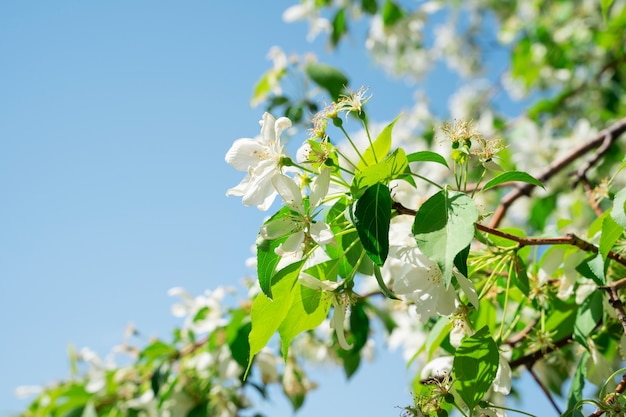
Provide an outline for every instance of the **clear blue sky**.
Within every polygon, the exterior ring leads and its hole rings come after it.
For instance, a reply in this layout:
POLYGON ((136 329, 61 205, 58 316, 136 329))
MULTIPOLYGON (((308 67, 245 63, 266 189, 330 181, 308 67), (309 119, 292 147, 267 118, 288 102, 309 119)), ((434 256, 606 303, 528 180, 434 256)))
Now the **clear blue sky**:
MULTIPOLYGON (((67 346, 90 347, 103 355, 123 339, 124 327, 132 321, 143 335, 167 338, 178 321, 169 314, 173 300, 165 294, 170 287, 183 286, 193 294, 224 284, 238 286, 241 278, 252 273, 243 265, 265 213, 242 206, 239 198, 225 198, 225 190, 239 183, 243 174, 226 165, 223 156, 235 138, 255 136, 263 109, 248 106, 253 84, 271 64, 265 57, 271 45, 280 45, 288 53, 314 51, 325 61, 349 71, 352 86, 369 85, 374 96, 370 109, 378 120, 392 119, 403 105, 410 105, 414 89, 388 82, 360 50, 347 44, 334 54, 327 54, 323 40, 306 43, 307 24, 283 24, 280 14, 292 1, 105 1, 62 1, 0 2, 0 325, 0 417, 22 409, 26 403, 12 396, 16 385, 42 384, 68 375, 67 346)), ((339 372, 315 373, 322 388, 311 395, 300 416, 358 414, 359 409, 369 415, 399 415, 394 406, 410 403, 404 366, 397 355, 382 355, 378 365, 365 367, 348 386, 339 372)), ((441 99, 432 98, 439 110, 445 108, 447 94, 456 87, 452 81, 431 86, 441 99)), ((273 401, 279 411, 267 413, 275 416, 292 414, 279 393, 273 401)))

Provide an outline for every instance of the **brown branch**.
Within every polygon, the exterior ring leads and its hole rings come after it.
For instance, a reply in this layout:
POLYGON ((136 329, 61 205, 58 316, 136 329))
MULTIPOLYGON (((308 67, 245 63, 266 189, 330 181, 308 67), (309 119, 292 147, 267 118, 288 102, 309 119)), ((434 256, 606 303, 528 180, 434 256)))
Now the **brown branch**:
POLYGON ((608 296, 608 301, 611 306, 615 311, 618 318, 624 329, 624 334, 626 334, 626 313, 624 309, 624 305, 619 296, 615 287, 611 285, 600 287, 599 288, 606 291, 608 296))
MULTIPOLYGON (((548 238, 525 238, 517 236, 477 223, 475 225, 477 229, 486 233, 504 238, 518 243, 518 247, 545 245, 570 245, 575 246, 586 252, 595 253, 599 251, 598 247, 589 242, 584 240, 573 234, 568 234, 564 237, 548 238)), ((606 257, 626 266, 626 259, 619 254, 613 251, 609 251, 606 257)))
POLYGON ((584 164, 580 167, 574 171, 570 173, 574 178, 574 188, 585 178, 587 173, 594 165, 598 163, 603 156, 608 152, 613 142, 611 136, 607 134, 601 144, 597 149, 593 156, 584 164))
POLYGON ((519 343, 530 334, 535 327, 539 321, 538 317, 532 321, 523 329, 518 333, 505 341, 503 343, 513 347, 519 343))
MULTIPOLYGON (((586 143, 579 146, 551 164, 535 177, 542 183, 546 182, 568 166, 572 162, 594 149, 600 147, 605 141, 609 141, 609 144, 613 143, 620 135, 626 131, 626 118, 623 118, 608 128, 601 131, 596 136, 586 143)), ((523 196, 529 196, 535 186, 529 183, 517 186, 517 187, 504 196, 500 204, 497 208, 491 220, 490 227, 494 228, 498 226, 511 205, 518 199, 523 196)))

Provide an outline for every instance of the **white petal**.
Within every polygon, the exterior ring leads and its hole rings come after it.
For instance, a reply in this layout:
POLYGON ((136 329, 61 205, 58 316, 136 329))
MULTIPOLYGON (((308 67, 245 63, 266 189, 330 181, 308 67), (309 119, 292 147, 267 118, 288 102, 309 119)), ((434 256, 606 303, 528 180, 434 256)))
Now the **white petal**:
POLYGON ((479 306, 479 301, 477 293, 473 283, 461 273, 453 269, 453 273, 456 278, 459 285, 468 298, 471 304, 478 310, 479 306))
POLYGON ((499 365, 493 384, 493 390, 500 393, 504 395, 508 395, 511 389, 512 373, 510 366, 507 360, 500 356, 499 359, 499 365))
POLYGON ((331 327, 334 328, 336 333, 338 342, 341 348, 345 350, 350 350, 353 346, 347 343, 345 336, 344 328, 345 314, 346 313, 345 308, 337 303, 334 303, 335 305, 333 317, 331 321, 331 327))
POLYGON ((311 207, 317 207, 323 198, 327 195, 329 187, 330 179, 331 169, 325 167, 320 173, 313 183, 312 190, 310 196, 311 207))
POLYGON ((266 223, 261 227, 260 232, 261 237, 265 239, 275 239, 284 236, 292 231, 299 225, 290 218, 278 218, 266 223))
POLYGON ((275 137, 276 141, 279 141, 280 137, 281 134, 287 129, 292 126, 292 124, 291 120, 286 117, 281 117, 276 121, 275 126, 275 137))
POLYGON ((311 237, 314 241, 320 245, 328 244, 334 242, 334 235, 332 231, 326 222, 319 221, 310 225, 309 232, 311 237))
POLYGON ((260 143, 258 140, 246 138, 242 138, 234 141, 231 147, 228 151, 225 157, 225 161, 236 169, 242 171, 248 171, 249 167, 254 167, 258 165, 260 161, 264 159, 267 152, 267 147, 260 143))
POLYGON ((300 250, 303 242, 304 242, 304 231, 299 231, 289 236, 285 242, 277 247, 275 251, 278 255, 282 256, 288 253, 296 252, 300 250))
POLYGON ((302 197, 300 189, 293 179, 282 174, 277 174, 272 179, 272 183, 275 189, 281 196, 288 207, 303 215, 304 215, 304 210, 302 197))
POLYGON ((267 144, 272 141, 276 141, 275 132, 275 126, 276 119, 269 112, 265 112, 261 121, 260 120, 261 128, 261 140, 263 144, 267 144))
POLYGON ((432 360, 424 366, 420 373, 420 378, 425 379, 432 377, 443 377, 451 372, 453 364, 454 358, 453 356, 442 356, 432 360))

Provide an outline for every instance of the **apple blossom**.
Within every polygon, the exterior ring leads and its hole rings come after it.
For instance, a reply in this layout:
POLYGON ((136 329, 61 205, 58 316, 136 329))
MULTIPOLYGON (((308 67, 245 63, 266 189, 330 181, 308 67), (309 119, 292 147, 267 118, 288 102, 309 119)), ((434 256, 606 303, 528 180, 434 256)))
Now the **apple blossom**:
POLYGON ((300 252, 307 249, 306 245, 311 241, 321 245, 333 242, 333 234, 326 222, 315 220, 316 210, 328 192, 331 169, 324 169, 315 179, 311 187, 311 194, 306 205, 300 189, 293 179, 283 174, 276 175, 272 180, 273 185, 291 211, 289 216, 275 219, 265 224, 259 232, 264 239, 274 239, 289 235, 287 239, 276 249, 276 253, 282 256, 288 253, 300 252))
POLYGON ((272 184, 272 178, 281 173, 281 161, 284 156, 280 135, 293 124, 287 117, 276 119, 267 111, 260 122, 261 126, 261 136, 255 139, 247 138, 237 139, 230 148, 225 157, 226 162, 238 170, 247 172, 246 177, 235 187, 229 189, 225 195, 242 196, 242 203, 247 206, 256 206, 261 210, 267 210, 273 202, 277 193, 272 184))

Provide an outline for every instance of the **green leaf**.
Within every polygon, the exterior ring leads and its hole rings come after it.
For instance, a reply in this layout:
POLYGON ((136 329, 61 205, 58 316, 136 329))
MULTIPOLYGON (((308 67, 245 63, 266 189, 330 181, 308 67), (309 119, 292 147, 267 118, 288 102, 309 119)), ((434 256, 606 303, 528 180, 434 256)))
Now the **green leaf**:
POLYGON ((376 0, 362 0, 361 2, 361 6, 362 10, 369 14, 373 14, 372 15, 376 13, 378 8, 376 0))
POLYGON ((471 411, 478 403, 488 391, 496 375, 499 363, 499 355, 497 346, 490 335, 487 327, 484 327, 473 335, 463 339, 455 354, 453 366, 454 380, 454 387, 471 411))
POLYGON ((613 201, 613 206, 610 214, 613 219, 616 222, 624 228, 626 228, 626 188, 623 188, 615 194, 613 201))
POLYGON ((603 221, 602 226, 602 230, 600 238, 599 247, 599 252, 602 256, 605 261, 609 253, 615 243, 621 236, 624 230, 624 227, 614 221, 614 219, 610 216, 606 216, 603 221))
POLYGON ((490 180, 483 186, 482 191, 485 191, 489 189, 497 186, 504 183, 513 182, 523 182, 532 184, 542 188, 545 188, 541 182, 530 175, 524 172, 516 171, 509 171, 496 176, 490 180))
POLYGON ((337 46, 342 37, 347 33, 347 23, 344 8, 340 8, 337 12, 335 16, 332 21, 332 30, 330 38, 331 44, 333 48, 337 46))
MULTIPOLYGON (((589 357, 589 351, 584 351, 582 355, 572 379, 572 381, 567 399, 568 411, 578 407, 583 398, 583 391, 585 383, 585 378, 587 366, 587 361, 589 357)), ((568 415, 572 417, 584 417, 580 410, 576 410, 570 414, 566 413, 563 415, 568 415)))
POLYGON ((377 265, 382 266, 387 257, 389 248, 389 232, 391 216, 391 208, 392 202, 390 192, 387 186, 382 184, 376 184, 366 189, 360 198, 356 201, 354 210, 350 212, 354 224, 356 228, 361 242, 370 259, 377 265))
POLYGON ((160 359, 168 359, 174 356, 178 353, 175 347, 158 340, 156 340, 145 348, 139 355, 139 361, 144 361, 150 363, 160 359))
POLYGON ((363 154, 363 157, 357 165, 357 172, 362 170, 369 165, 373 165, 384 159, 390 151, 392 142, 392 133, 393 127, 400 117, 402 115, 398 115, 392 122, 385 127, 371 145, 366 150, 363 154))
POLYGON ((385 27, 392 26, 404 16, 404 12, 402 10, 395 2, 390 0, 386 0, 383 6, 382 15, 383 23, 385 27))
POLYGON ((337 354, 342 360, 343 365, 347 378, 353 376, 360 364, 361 355, 360 353, 367 341, 370 331, 370 327, 369 318, 365 311, 363 302, 360 301, 351 307, 350 320, 350 331, 347 335, 347 341, 352 344, 352 349, 348 350, 338 349, 337 354))
POLYGON ((352 183, 351 189, 353 194, 356 198, 360 197, 363 190, 377 183, 388 185, 391 180, 404 176, 408 165, 408 161, 403 149, 399 148, 389 155, 382 161, 373 165, 366 166, 363 170, 357 171, 352 183))
POLYGON ((416 214, 412 230, 418 246, 422 253, 432 260, 437 263, 442 273, 443 280, 446 286, 450 283, 455 259, 458 253, 466 249, 473 239, 474 235, 474 224, 478 218, 478 211, 473 200, 464 193, 442 190, 423 203, 416 214))
POLYGON ((448 318, 450 317, 441 316, 437 321, 435 325, 427 333, 427 337, 425 343, 425 347, 427 355, 429 361, 432 359, 433 355, 440 346, 444 339, 449 335, 453 325, 453 321, 448 318))
MULTIPOLYGON (((289 236, 285 236, 278 239, 270 240, 263 239, 259 234, 256 241, 257 253, 257 272, 259 284, 262 291, 268 298, 272 299, 272 292, 271 288, 273 275, 281 257, 275 253, 276 248, 286 240, 289 236)), ((274 220, 290 216, 290 207, 284 206, 269 219, 264 223, 266 224, 274 220)))
POLYGON ((283 357, 287 360, 288 350, 289 346, 294 337, 304 331, 313 329, 320 325, 327 316, 331 305, 331 298, 329 294, 322 291, 313 289, 297 283, 291 305, 284 320, 280 325, 278 330, 281 338, 283 357))
POLYGON ((150 378, 151 387, 155 397, 159 397, 158 396, 161 386, 166 382, 168 377, 170 373, 170 368, 168 363, 163 363, 159 365, 153 373, 151 379, 150 378))
POLYGON ((304 261, 299 261, 284 268, 277 273, 272 287, 273 299, 271 299, 263 293, 258 294, 252 303, 251 312, 252 327, 249 336, 250 352, 248 366, 245 375, 249 372, 253 357, 262 349, 266 346, 271 337, 275 334, 285 317, 292 303, 295 292, 293 288, 302 267, 304 261))
POLYGON ((545 332, 553 332, 553 340, 558 341, 566 337, 568 337, 573 333, 576 319, 576 315, 579 307, 575 302, 567 303, 557 299, 554 299, 550 309, 551 312, 548 316, 545 322, 545 332))
POLYGON ((467 247, 456 255, 454 259, 454 265, 463 276, 468 277, 467 259, 469 255, 470 249, 469 244, 467 247))
POLYGON ((596 284, 601 286, 605 284, 605 275, 606 269, 608 262, 602 258, 602 255, 598 253, 590 256, 584 260, 576 267, 576 271, 585 277, 593 280, 596 284))
POLYGON ((601 9, 603 18, 603 20, 606 24, 609 9, 615 0, 600 0, 601 9))
POLYGON ((531 226, 537 230, 543 230, 550 215, 556 207, 557 200, 557 196, 554 194, 542 198, 538 198, 534 199, 531 209, 530 215, 528 221, 531 226))
POLYGON ((323 64, 315 63, 311 63, 306 66, 305 70, 307 74, 314 82, 327 91, 333 100, 334 101, 338 100, 340 96, 348 85, 348 78, 339 70, 333 67, 323 64))
POLYGON ((530 293, 530 288, 526 265, 523 260, 520 256, 516 254, 514 260, 513 277, 513 282, 522 293, 528 297, 530 293))
POLYGON ((227 335, 227 343, 230 349, 233 359, 241 366, 242 370, 247 368, 250 355, 249 335, 251 330, 251 323, 248 318, 248 314, 241 309, 231 311, 231 320, 226 327, 227 335))
POLYGON ((358 237, 358 233, 346 217, 345 212, 348 205, 347 197, 344 196, 337 201, 326 214, 326 221, 330 226, 335 236, 336 245, 329 244, 325 248, 326 252, 331 258, 339 260, 338 273, 342 278, 347 278, 354 275, 355 267, 361 274, 370 275, 373 273, 373 262, 367 257, 363 247, 358 237), (353 230, 346 233, 349 229, 353 230))
POLYGON ((374 265, 374 274, 378 285, 383 295, 390 299, 399 300, 399 298, 394 294, 393 294, 384 281, 384 280, 381 273, 380 268, 378 265, 374 265))
POLYGON ((435 162, 445 166, 449 169, 446 159, 441 155, 437 153, 429 151, 418 151, 420 152, 415 152, 408 155, 407 156, 409 162, 435 162))
POLYGON ((573 335, 573 339, 588 349, 587 338, 598 324, 602 317, 603 311, 603 305, 602 294, 599 290, 595 290, 591 295, 586 298, 578 309, 575 322, 573 335))

